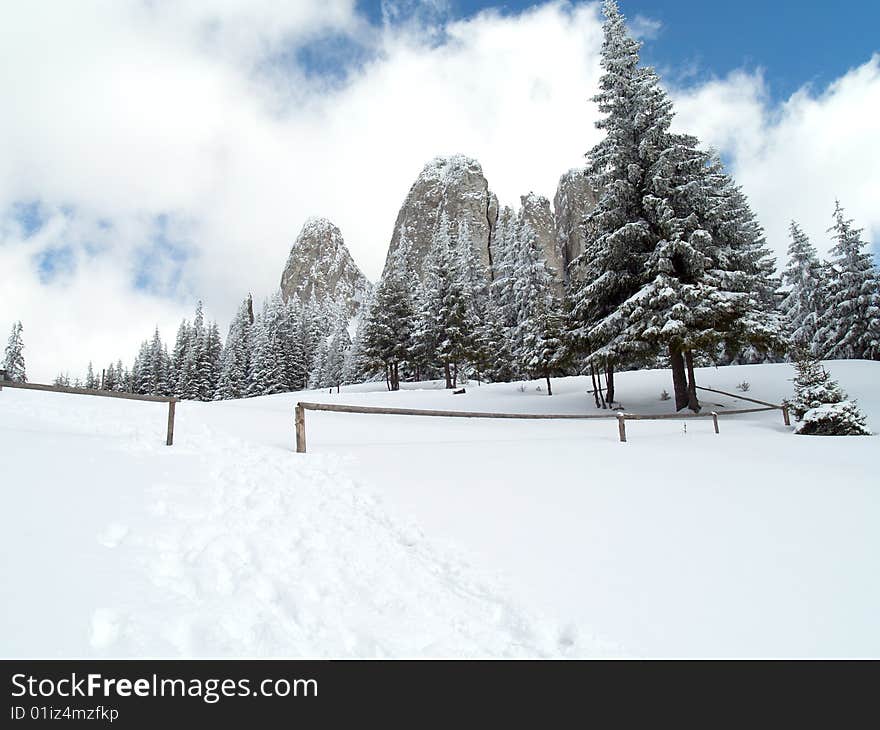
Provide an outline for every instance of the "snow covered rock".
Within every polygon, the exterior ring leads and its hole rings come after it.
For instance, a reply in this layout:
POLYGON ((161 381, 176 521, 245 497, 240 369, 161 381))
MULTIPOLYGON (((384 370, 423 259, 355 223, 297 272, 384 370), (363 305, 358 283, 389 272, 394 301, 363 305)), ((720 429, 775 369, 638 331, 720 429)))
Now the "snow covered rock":
POLYGON ((296 295, 303 303, 313 299, 322 309, 338 314, 340 318, 349 319, 357 314, 370 288, 370 284, 355 262, 346 246, 340 229, 326 218, 311 218, 306 222, 293 245, 281 278, 281 292, 285 301, 296 295))
POLYGON ((519 213, 519 221, 520 229, 529 231, 536 242, 545 263, 551 270, 557 285, 557 294, 561 294, 564 280, 564 262, 557 244, 557 226, 548 198, 530 193, 521 197, 521 207, 519 213))
POLYGON ((412 186, 398 214, 385 265, 386 270, 391 266, 398 266, 401 259, 410 264, 420 279, 424 275, 424 262, 428 260, 436 230, 444 218, 454 230, 463 225, 484 266, 490 267, 489 240, 498 215, 498 200, 490 191, 481 166, 476 160, 462 155, 435 158, 426 165, 412 186))
POLYGON ((556 224, 556 244, 558 253, 562 261, 562 273, 567 283, 570 274, 568 265, 586 249, 586 234, 582 223, 586 215, 595 208, 597 200, 596 193, 592 189, 583 169, 572 169, 561 176, 554 200, 554 205, 556 224))

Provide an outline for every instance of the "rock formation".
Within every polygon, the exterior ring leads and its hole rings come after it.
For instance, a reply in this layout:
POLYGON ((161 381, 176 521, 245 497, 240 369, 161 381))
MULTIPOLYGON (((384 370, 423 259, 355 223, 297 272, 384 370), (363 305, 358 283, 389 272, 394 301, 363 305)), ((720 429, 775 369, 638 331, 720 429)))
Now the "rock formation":
POLYGON ((554 272, 559 286, 559 293, 562 293, 564 278, 564 263, 557 244, 557 225, 548 199, 532 193, 521 197, 521 205, 518 218, 520 228, 528 227, 533 231, 541 245, 546 263, 554 272))
POLYGON ((398 214, 385 264, 385 269, 403 257, 420 278, 423 273, 423 265, 429 254, 434 236, 441 222, 446 219, 452 231, 464 226, 484 265, 491 266, 489 240, 498 215, 498 200, 490 191, 481 167, 477 161, 461 155, 449 157, 438 157, 427 164, 412 186, 398 214))
POLYGON ((586 249, 586 234, 582 222, 585 216, 596 207, 597 198, 589 183, 583 169, 571 169, 560 178, 554 201, 556 232, 556 248, 561 258, 564 278, 567 285, 570 277, 569 265, 586 249))
POLYGON ((357 314, 369 290, 370 284, 353 259, 345 244, 339 228, 325 218, 312 218, 306 222, 293 245, 281 278, 281 293, 285 300, 295 295, 304 303, 313 300, 324 310, 341 318, 350 319, 357 314))

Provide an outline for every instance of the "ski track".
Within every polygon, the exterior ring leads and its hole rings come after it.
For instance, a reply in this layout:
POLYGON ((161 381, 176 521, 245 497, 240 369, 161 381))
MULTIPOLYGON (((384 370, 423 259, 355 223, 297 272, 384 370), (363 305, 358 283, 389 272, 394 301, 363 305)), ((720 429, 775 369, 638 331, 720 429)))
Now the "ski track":
POLYGON ((577 656, 620 653, 616 646, 567 626, 557 627, 515 606, 497 577, 479 573, 448 547, 441 552, 413 525, 392 522, 376 499, 327 457, 291 458, 291 454, 245 442, 204 427, 186 446, 206 471, 203 484, 164 482, 150 488, 150 523, 139 531, 114 520, 95 539, 109 549, 127 550, 136 568, 115 599, 95 609, 88 638, 92 652, 104 656, 359 656, 577 656))

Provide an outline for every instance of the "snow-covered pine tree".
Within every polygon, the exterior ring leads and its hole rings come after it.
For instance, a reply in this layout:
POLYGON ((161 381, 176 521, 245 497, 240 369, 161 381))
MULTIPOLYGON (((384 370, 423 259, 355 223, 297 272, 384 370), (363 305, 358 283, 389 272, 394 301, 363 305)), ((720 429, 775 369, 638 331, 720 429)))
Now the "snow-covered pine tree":
POLYGON ((523 226, 515 289, 517 317, 517 343, 523 370, 546 378, 548 395, 552 395, 551 375, 563 366, 566 356, 566 348, 563 341, 563 320, 560 302, 555 292, 555 274, 545 263, 539 241, 527 224, 523 226))
POLYGON ((223 344, 216 321, 203 329, 202 337, 196 344, 197 353, 196 358, 196 371, 198 399, 204 401, 212 400, 217 389, 220 373, 220 362, 223 344))
POLYGON ((301 390, 307 387, 308 371, 309 366, 308 355, 308 343, 313 336, 313 324, 309 319, 309 311, 303 307, 296 297, 292 297, 286 304, 282 312, 281 328, 283 333, 284 349, 284 362, 285 380, 289 391, 301 390))
POLYGON ((336 386, 338 390, 345 376, 345 367, 347 356, 352 344, 347 327, 343 325, 336 332, 331 340, 326 362, 324 381, 327 387, 336 386))
MULTIPOLYGON (((748 346, 769 347, 778 337, 771 264, 761 230, 740 190, 735 186, 716 157, 700 149, 694 136, 671 133, 672 105, 653 69, 639 66, 639 43, 630 37, 615 0, 606 0, 603 7, 606 18, 602 59, 603 73, 596 101, 604 117, 596 124, 607 136, 587 154, 592 187, 600 192, 598 204, 586 221, 591 243, 576 262, 577 271, 571 288, 569 342, 588 353, 588 360, 612 373, 617 364, 641 365, 653 362, 661 351, 667 351, 672 368, 676 408, 700 409, 694 377, 694 350, 713 352, 722 344, 738 352, 748 346)), ((613 400, 613 385, 609 381, 608 400, 613 400)))
POLYGON ((459 222, 454 247, 455 265, 459 273, 467 307, 467 363, 475 370, 478 381, 487 378, 491 380, 510 379, 512 373, 510 360, 511 356, 502 327, 500 314, 494 295, 489 271, 483 261, 472 238, 467 222, 463 220, 459 222))
POLYGON ((513 210, 505 205, 499 214, 493 241, 493 277, 491 287, 492 298, 494 302, 500 329, 499 334, 504 343, 504 347, 508 354, 508 380, 519 375, 519 364, 521 360, 516 346, 517 322, 516 288, 520 238, 519 222, 513 210))
POLYGON ((148 378, 147 393, 155 395, 169 395, 168 377, 169 365, 169 356, 166 348, 163 343, 157 326, 149 346, 148 365, 148 378))
POLYGON ((25 361, 23 353, 24 345, 22 336, 23 328, 21 321, 18 321, 13 324, 4 353, 3 368, 6 372, 6 376, 9 381, 25 383, 27 382, 25 361))
POLYGON ((789 231, 791 239, 788 250, 788 264, 782 274, 783 283, 788 289, 780 307, 784 315, 787 328, 793 348, 806 345, 813 348, 820 315, 824 308, 823 299, 823 278, 824 270, 818 258, 817 251, 798 223, 792 220, 789 231))
POLYGON ((855 228, 852 220, 845 217, 844 211, 837 200, 834 215, 834 224, 829 230, 836 242, 831 251, 833 258, 828 269, 826 304, 816 336, 817 348, 824 358, 880 360, 880 278, 862 235, 862 229, 855 228))
POLYGON ((95 374, 92 361, 89 360, 84 387, 88 389, 95 390, 100 389, 100 377, 95 374))
POLYGON ((179 326, 170 359, 169 376, 168 381, 170 393, 179 398, 184 396, 181 394, 189 388, 188 379, 191 373, 185 372, 185 365, 188 353, 191 348, 193 337, 192 327, 188 321, 184 319, 179 326))
POLYGON ((865 416, 854 402, 848 400, 846 395, 837 383, 829 375, 817 357, 807 346, 801 345, 796 349, 795 360, 796 377, 794 381, 794 398, 787 404, 798 422, 796 433, 804 435, 870 435, 865 416))
POLYGON ((189 400, 200 400, 202 396, 199 374, 200 344, 203 348, 206 343, 206 338, 203 303, 198 300, 193 321, 191 325, 184 320, 180 326, 171 359, 173 368, 175 372, 174 383, 174 395, 179 398, 189 400))
POLYGON ((231 399, 244 397, 247 389, 247 381, 251 352, 252 301, 249 295, 241 305, 231 323, 225 344, 221 356, 220 374, 214 400, 231 399))
POLYGON ((118 359, 115 365, 115 377, 116 381, 114 385, 113 390, 117 392, 126 392, 130 390, 130 372, 124 366, 121 359, 118 359))
POLYGON ((365 335, 366 329, 365 324, 369 319, 373 304, 374 292, 371 288, 364 299, 356 325, 355 334, 350 349, 346 352, 342 383, 356 383, 364 381, 369 378, 372 373, 366 349, 365 335))
POLYGON ((449 233, 449 224, 443 213, 434 237, 425 285, 425 299, 422 313, 425 318, 424 326, 428 341, 433 347, 433 355, 442 365, 447 389, 456 385, 458 367, 467 361, 473 350, 473 334, 477 325, 471 308, 460 259, 456 254, 449 233))
POLYGON ((248 392, 249 396, 267 395, 289 391, 287 374, 289 367, 287 360, 287 354, 285 333, 286 327, 285 307, 279 291, 264 303, 261 314, 254 321, 254 348, 252 353, 248 392))
POLYGON ((70 387, 70 380, 69 373, 59 373, 53 381, 53 385, 58 386, 66 387, 70 387))
MULTIPOLYGON (((616 2, 607 0, 603 5, 605 19, 601 63, 600 91, 593 99, 603 116, 595 125, 606 135, 587 155, 587 171, 592 188, 601 192, 596 207, 585 219, 589 245, 573 263, 573 278, 568 295, 570 319, 567 336, 571 349, 584 351, 592 365, 608 368, 611 374, 617 362, 648 354, 632 352, 614 336, 615 318, 621 305, 639 290, 648 258, 659 239, 646 219, 643 202, 648 192, 646 188, 647 169, 657 156, 656 139, 666 131, 670 114, 669 102, 656 94, 657 80, 652 70, 639 68, 640 43, 630 37, 616 2)), ((609 400, 613 399, 613 388, 609 387, 609 400)))
POLYGON ((325 336, 319 339, 309 369, 308 387, 312 389, 318 389, 327 387, 326 369, 329 352, 329 344, 325 336))
POLYGON ((118 379, 114 363, 111 362, 104 370, 104 377, 101 386, 102 390, 109 391, 113 391, 117 389, 118 379))
POLYGON ((408 286, 392 266, 386 271, 377 287, 364 328, 363 351, 373 371, 384 371, 388 390, 399 390, 401 365, 406 362, 411 350, 411 331, 413 315, 408 286))

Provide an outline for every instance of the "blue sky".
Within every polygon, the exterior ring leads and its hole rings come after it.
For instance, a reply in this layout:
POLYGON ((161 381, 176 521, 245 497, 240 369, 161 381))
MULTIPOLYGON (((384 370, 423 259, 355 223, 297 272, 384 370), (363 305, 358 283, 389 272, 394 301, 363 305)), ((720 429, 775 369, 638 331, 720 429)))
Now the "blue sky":
MULTIPOLYGON (((785 98, 805 84, 824 86, 854 66, 864 63, 875 52, 880 52, 880 0, 858 0, 839 4, 806 0, 739 0, 735 3, 700 0, 621 0, 620 7, 630 20, 640 16, 661 23, 656 37, 646 40, 643 57, 677 82, 702 80, 711 75, 723 76, 738 68, 763 68, 770 93, 776 99, 785 98)), ((453 17, 467 17, 489 7, 506 12, 517 12, 538 4, 532 0, 509 0, 500 4, 489 0, 446 0, 453 17)), ((360 6, 375 22, 381 18, 381 3, 377 0, 361 0, 360 6)))

